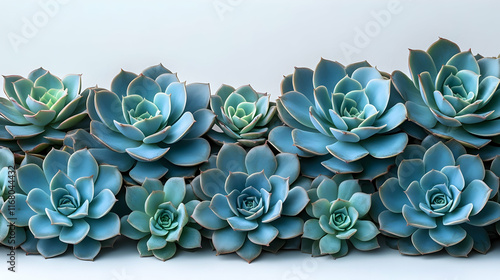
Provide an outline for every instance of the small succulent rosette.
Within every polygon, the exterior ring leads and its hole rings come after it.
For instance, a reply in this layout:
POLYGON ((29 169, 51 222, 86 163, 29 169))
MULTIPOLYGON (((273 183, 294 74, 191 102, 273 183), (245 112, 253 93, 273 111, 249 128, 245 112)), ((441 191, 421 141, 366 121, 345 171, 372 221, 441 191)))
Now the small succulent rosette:
POLYGON ((89 115, 92 120, 90 129, 92 134, 103 144, 112 150, 119 153, 126 153, 136 161, 129 173, 130 177, 137 182, 142 183, 147 178, 159 179, 169 172, 169 177, 182 176, 194 176, 198 165, 207 160, 210 154, 210 146, 207 140, 201 138, 207 131, 211 129, 215 120, 215 116, 211 110, 207 109, 210 95, 210 90, 208 84, 187 84, 179 82, 177 76, 161 65, 148 68, 139 75, 122 70, 113 80, 111 87, 111 91, 99 89, 90 92, 87 106, 89 115))
POLYGON ((270 96, 266 94, 258 93, 249 85, 243 86, 236 89, 227 85, 222 85, 210 99, 210 104, 212 111, 216 114, 218 131, 212 130, 206 135, 220 145, 227 143, 237 143, 246 147, 252 147, 263 144, 266 140, 270 129, 277 124, 276 113, 276 106, 274 102, 270 102, 270 96))
POLYGON ((5 76, 4 89, 7 98, 0 97, 0 141, 7 141, 14 140, 24 152, 38 153, 49 147, 61 146, 66 131, 78 126, 87 117, 86 106, 86 95, 81 93, 81 75, 69 75, 61 79, 53 75, 42 67, 30 73, 27 79, 20 76, 5 76))
POLYGON ((379 231, 376 225, 368 219, 364 219, 371 207, 371 201, 370 194, 363 193, 358 180, 352 179, 352 175, 343 175, 339 174, 330 179, 324 176, 320 176, 313 181, 311 190, 307 191, 312 204, 307 209, 311 217, 305 222, 302 246, 302 251, 314 255, 312 256, 330 255, 336 258, 345 256, 349 251, 348 242, 352 244, 356 249, 363 251, 373 250, 379 248, 379 244, 377 238, 379 231))
POLYGON ((500 63, 500 59, 487 57, 478 59, 469 51, 462 51, 456 44, 445 39, 440 39, 429 47, 427 51, 419 50, 410 50, 409 60, 410 78, 400 71, 394 71, 392 75, 393 82, 398 91, 406 102, 409 120, 417 124, 430 133, 446 139, 454 139, 468 147, 481 148, 490 143, 492 137, 500 135, 500 94, 498 90, 500 74, 498 70, 500 63))
POLYGON ((213 245, 218 254, 236 253, 242 258, 250 262, 259 256, 263 248, 269 247, 276 251, 275 242, 282 246, 286 243, 278 240, 287 240, 300 236, 303 232, 303 220, 298 216, 306 206, 309 201, 306 191, 303 187, 291 185, 298 179, 300 167, 297 155, 282 153, 275 156, 267 145, 256 146, 248 151, 236 144, 224 144, 216 158, 214 167, 204 171, 192 181, 194 193, 203 201, 196 206, 193 215, 194 220, 204 228, 212 231, 211 237, 213 245))
POLYGON ((127 237, 138 241, 137 248, 141 257, 154 256, 160 260, 165 261, 173 257, 177 250, 177 245, 185 249, 193 249, 201 247, 201 235, 199 231, 200 227, 194 221, 191 217, 196 206, 199 202, 195 198, 190 185, 186 185, 183 178, 174 177, 167 180, 164 186, 159 180, 153 179, 146 179, 142 186, 135 186, 127 187, 126 192, 126 202, 128 206, 132 211, 129 215, 122 217, 121 221, 122 227, 121 233, 127 237))
POLYGON ((73 245, 73 252, 76 257, 83 260, 93 260, 100 251, 103 242, 110 240, 117 236, 120 231, 120 219, 115 213, 110 212, 116 201, 115 195, 119 192, 122 185, 122 175, 115 166, 105 165, 99 165, 88 150, 83 149, 72 154, 57 150, 52 150, 43 161, 42 167, 33 163, 29 163, 22 166, 17 171, 19 186, 27 195, 27 202, 28 208, 20 207, 19 211, 35 211, 34 215, 29 220, 29 228, 35 239, 31 241, 39 253, 46 258, 54 257, 65 253, 69 245, 73 245))
POLYGON ((381 210, 378 216, 379 228, 382 233, 390 237, 397 238, 397 247, 402 254, 413 255, 429 254, 445 249, 451 256, 466 257, 472 249, 485 254, 490 249, 490 241, 485 227, 500 220, 500 204, 491 200, 498 192, 499 179, 492 171, 486 170, 480 157, 463 153, 464 148, 458 149, 448 146, 441 142, 438 142, 425 151, 422 159, 410 159, 401 161, 397 173, 397 177, 389 178, 379 189, 378 196, 374 196, 372 203, 379 204, 375 207, 381 210))
MULTIPOLYGON (((400 132, 399 126, 406 120, 406 109, 402 103, 390 104, 391 82, 385 75, 365 62, 352 64, 345 67, 337 62, 321 59, 314 71, 307 68, 296 68, 293 74, 285 77, 281 85, 282 95, 276 102, 279 116, 288 127, 283 126, 272 129, 268 139, 279 151, 293 153, 320 161, 323 166, 332 172, 338 173, 355 174, 355 178, 371 180, 387 172, 388 167, 394 164, 394 157, 403 151, 408 142, 408 134, 400 132)), ((325 172, 318 172, 304 175, 314 177, 325 172)))

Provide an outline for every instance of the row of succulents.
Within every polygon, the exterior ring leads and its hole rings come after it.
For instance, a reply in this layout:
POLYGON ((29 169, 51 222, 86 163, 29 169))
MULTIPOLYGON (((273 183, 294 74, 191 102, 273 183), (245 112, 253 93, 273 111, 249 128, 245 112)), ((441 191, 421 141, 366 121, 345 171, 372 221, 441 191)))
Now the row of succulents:
POLYGON ((345 256, 351 247, 363 251, 374 250, 385 244, 407 255, 421 255, 444 251, 453 256, 465 257, 473 250, 485 254, 500 231, 500 198, 498 194, 500 170, 500 59, 471 54, 447 39, 438 39, 427 51, 410 50, 409 62, 410 76, 396 70, 391 74, 380 71, 365 61, 344 66, 338 62, 321 59, 315 69, 296 68, 293 74, 285 76, 281 84, 281 95, 274 103, 267 94, 257 92, 249 85, 236 88, 223 84, 212 96, 209 84, 180 82, 177 75, 159 64, 145 69, 140 75, 122 70, 112 81, 110 89, 95 87, 82 89, 81 75, 69 75, 61 79, 41 67, 27 76, 4 76, 5 97, 0 100, 0 243, 48 258, 61 255, 70 249, 78 259, 93 260, 104 247, 112 247, 118 238, 136 239, 139 256, 153 256, 164 261, 172 258, 179 249, 193 250, 206 245, 220 254, 235 253, 250 263, 264 251, 276 252, 282 249, 296 249, 315 256, 330 255, 336 258, 345 256))

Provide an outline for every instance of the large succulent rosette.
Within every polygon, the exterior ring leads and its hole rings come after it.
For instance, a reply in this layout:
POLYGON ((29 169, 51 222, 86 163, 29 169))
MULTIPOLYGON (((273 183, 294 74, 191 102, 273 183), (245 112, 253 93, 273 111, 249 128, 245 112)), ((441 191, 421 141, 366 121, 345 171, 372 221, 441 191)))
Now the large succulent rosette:
POLYGON ((177 75, 172 73, 161 65, 146 68, 140 76, 130 72, 121 71, 114 79, 111 86, 111 91, 97 89, 89 95, 87 107, 91 120, 91 134, 113 151, 120 153, 125 153, 137 161, 129 173, 130 177, 141 184, 146 178, 162 178, 168 171, 170 176, 193 176, 196 170, 196 166, 208 159, 210 152, 210 146, 207 140, 201 138, 213 125, 215 116, 208 108, 210 93, 208 84, 187 84, 179 82, 177 75))
POLYGON ((306 209, 311 218, 306 221, 304 225, 304 231, 302 245, 302 251, 312 254, 313 256, 328 255, 335 257, 344 257, 348 252, 348 242, 358 249, 364 251, 376 249, 379 245, 376 237, 379 233, 376 225, 371 221, 364 218, 369 211, 371 206, 371 200, 370 195, 362 192, 361 187, 358 180, 352 179, 352 176, 339 174, 330 179, 324 176, 317 177, 312 184, 312 188, 307 192, 312 204, 306 209))
MULTIPOLYGON (((87 117, 86 106, 86 94, 81 94, 81 75, 69 75, 61 79, 53 75, 42 67, 30 73, 27 79, 20 76, 5 76, 4 89, 7 99, 0 96, 0 141, 6 144, 14 140, 24 152, 37 153, 51 146, 61 146, 66 131, 77 126, 87 117)), ((8 146, 13 147, 11 142, 8 146)))
POLYGON ((500 204, 491 200, 498 192, 499 179, 492 171, 485 170, 482 160, 477 156, 460 153, 460 149, 452 149, 443 143, 438 142, 424 152, 423 159, 412 159, 404 160, 399 164, 397 177, 390 178, 379 188, 379 200, 373 202, 380 204, 377 208, 384 208, 378 216, 381 232, 391 237, 398 238, 397 247, 402 254, 415 255, 434 253, 445 248, 450 255, 457 256, 467 256, 473 248, 478 251, 484 253, 489 250, 490 244, 488 234, 484 227, 494 223, 500 219, 500 204))
POLYGON ((406 108, 401 102, 390 107, 391 81, 375 68, 366 63, 358 63, 344 66, 336 62, 322 59, 314 71, 307 68, 296 68, 294 74, 285 77, 282 83, 282 95, 277 101, 277 108, 282 121, 290 127, 277 127, 269 134, 269 140, 279 151, 296 153, 300 156, 307 157, 315 156, 330 171, 338 173, 354 173, 360 179, 373 179, 387 172, 388 167, 394 163, 394 157, 403 151, 408 141, 408 136, 404 133, 400 133, 398 128, 406 119, 406 108))
MULTIPOLYGON (((241 147, 235 144, 225 144, 221 149, 216 159, 216 167, 206 170, 193 180, 192 184, 195 194, 203 200, 195 209, 193 215, 194 220, 203 227, 212 231, 210 235, 214 247, 218 254, 224 254, 236 252, 242 258, 250 262, 259 256, 263 248, 270 246, 278 240, 287 240, 300 236, 303 231, 303 220, 297 216, 306 206, 309 200, 305 189, 300 186, 290 187, 292 183, 299 177, 299 161, 296 155, 284 153, 275 156, 267 145, 258 146, 251 149, 247 152, 241 147)), ((279 242, 282 246, 285 242, 279 242)))
POLYGON ((146 179, 142 186, 135 186, 127 187, 126 194, 126 200, 128 207, 133 211, 128 215, 121 218, 122 230, 122 234, 134 240, 139 240, 137 248, 142 257, 153 256, 164 261, 173 257, 177 250, 177 245, 186 249, 192 249, 201 247, 201 235, 199 231, 199 227, 191 217, 196 206, 199 202, 195 198, 190 185, 186 185, 183 178, 171 178, 163 185, 159 180, 151 179, 146 179))
POLYGON ((266 141, 269 130, 276 125, 276 107, 274 102, 270 102, 270 96, 266 94, 258 93, 249 85, 240 87, 237 89, 227 85, 222 85, 211 98, 210 106, 216 115, 217 119, 217 126, 220 128, 220 132, 213 130, 207 134, 211 139, 222 145, 224 143, 238 143, 243 146, 250 147, 262 144, 266 141))
POLYGON ((488 57, 485 58, 475 57, 470 51, 463 51, 454 43, 445 39, 440 39, 429 47, 428 51, 416 50, 410 50, 409 60, 410 78, 400 71, 394 71, 392 75, 393 83, 405 101, 408 112, 408 118, 430 133, 446 139, 452 138, 468 147, 481 148, 490 143, 491 139, 500 135, 500 94, 497 89, 500 81, 500 59, 488 57))
POLYGON ((93 260, 99 252, 102 246, 101 242, 107 241, 118 235, 120 231, 120 219, 115 213, 110 212, 116 201, 115 195, 119 192, 122 185, 122 175, 116 167, 108 165, 99 165, 90 153, 86 150, 79 150, 72 154, 57 150, 51 150, 40 166, 34 163, 28 163, 20 167, 17 172, 19 186, 27 196, 27 206, 20 204, 17 210, 22 212, 35 211, 29 219, 29 228, 35 239, 30 241, 39 253, 47 258, 57 256, 64 253, 69 245, 73 245, 73 252, 76 257, 83 260, 93 260))

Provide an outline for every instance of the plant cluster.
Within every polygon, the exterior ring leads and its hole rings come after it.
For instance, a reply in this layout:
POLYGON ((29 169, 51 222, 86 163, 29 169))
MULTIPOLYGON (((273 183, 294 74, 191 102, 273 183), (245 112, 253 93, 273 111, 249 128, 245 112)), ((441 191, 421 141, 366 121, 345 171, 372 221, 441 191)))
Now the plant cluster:
POLYGON ((249 85, 236 88, 223 84, 212 96, 209 84, 180 82, 177 75, 160 64, 145 69, 140 75, 122 70, 112 81, 110 89, 95 87, 82 89, 81 75, 69 75, 61 79, 43 68, 34 70, 27 77, 4 76, 5 97, 0 97, 0 243, 50 258, 70 250, 81 260, 94 260, 102 248, 111 247, 118 237, 136 240, 139 255, 168 260, 180 249, 193 250, 209 243, 218 254, 235 253, 248 262, 255 260, 263 251, 276 252, 282 249, 296 249, 315 256, 343 257, 353 248, 363 251, 374 250, 384 243, 406 255, 422 255, 443 251, 458 257, 466 257, 473 250, 485 254, 500 231, 499 177, 500 173, 500 58, 472 54, 445 39, 439 39, 426 50, 410 50, 409 60, 410 76, 398 70, 389 75, 364 62, 345 65, 322 58, 315 69, 297 68, 281 82, 281 97, 273 102, 267 94, 257 92, 249 85))

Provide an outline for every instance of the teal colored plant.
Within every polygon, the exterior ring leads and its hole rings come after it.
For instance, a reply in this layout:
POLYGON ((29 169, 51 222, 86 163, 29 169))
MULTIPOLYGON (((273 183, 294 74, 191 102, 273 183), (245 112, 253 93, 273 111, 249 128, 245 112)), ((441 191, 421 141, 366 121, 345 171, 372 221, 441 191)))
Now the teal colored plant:
POLYGON ((381 232, 391 237, 398 238, 398 248, 401 253, 411 255, 429 254, 445 249, 450 255, 464 257, 468 255, 473 248, 478 251, 484 253, 489 250, 490 244, 487 232, 483 227, 494 223, 500 219, 500 204, 490 200, 497 194, 499 185, 498 177, 489 170, 485 170, 482 160, 477 156, 457 153, 440 141, 427 149, 422 159, 413 159, 403 160, 398 167, 397 177, 390 178, 379 188, 379 198, 386 210, 382 211, 378 216, 381 232))
POLYGON ((126 200, 128 207, 133 211, 129 214, 121 218, 122 229, 121 233, 131 239, 139 240, 137 248, 141 257, 154 256, 159 259, 165 261, 173 257, 177 250, 177 245, 185 249, 193 249, 201 247, 201 235, 199 231, 199 227, 191 217, 196 206, 199 202, 195 198, 190 185, 186 185, 183 178, 171 178, 163 185, 160 181, 153 179, 146 179, 142 186, 135 186, 127 187, 126 192, 126 200))
POLYGON ((112 80, 111 91, 98 89, 89 94, 87 109, 92 120, 89 132, 110 149, 118 153, 126 153, 137 162, 128 173, 132 179, 141 183, 147 178, 159 179, 169 172, 169 177, 176 176, 190 176, 194 175, 197 165, 207 160, 210 154, 210 146, 207 140, 200 137, 213 127, 215 116, 208 108, 210 93, 208 84, 187 84, 179 82, 177 76, 161 65, 147 68, 139 75, 129 72, 122 71, 112 80))
POLYGON ((22 166, 17 170, 17 175, 19 186, 27 196, 26 200, 29 207, 22 205, 18 206, 21 213, 33 213, 28 222, 29 228, 35 238, 36 248, 39 253, 46 258, 54 257, 65 253, 69 245, 73 245, 73 252, 76 257, 83 260, 93 260, 99 252, 102 246, 101 242, 109 240, 118 235, 120 231, 120 220, 117 214, 110 212, 116 201, 115 197, 122 185, 122 176, 116 167, 108 165, 98 165, 95 159, 86 149, 70 154, 64 151, 52 150, 43 161, 42 167, 34 163, 29 163, 22 166))
POLYGON ((256 92, 251 86, 243 86, 236 89, 227 85, 222 85, 217 91, 215 95, 211 96, 211 100, 210 105, 217 118, 217 125, 221 131, 219 132, 213 130, 208 133, 208 136, 219 144, 228 143, 237 143, 246 147, 252 147, 263 144, 266 140, 270 129, 277 124, 276 106, 274 102, 270 102, 270 97, 269 95, 256 92))
POLYGON ((358 180, 353 180, 351 175, 336 175, 332 179, 322 176, 313 181, 313 187, 308 192, 311 204, 307 210, 311 218, 306 221, 304 225, 304 231, 302 245, 302 251, 312 254, 314 256, 327 255, 331 255, 336 258, 345 256, 348 252, 348 242, 352 244, 356 249, 364 251, 373 250, 380 247, 376 237, 379 233, 377 226, 365 217, 369 211, 371 206, 371 200, 370 195, 362 192, 361 187, 358 180))
POLYGON ((290 187, 299 177, 299 161, 296 155, 283 153, 275 156, 267 145, 258 146, 251 149, 247 152, 241 147, 235 144, 225 144, 221 149, 216 159, 215 167, 204 171, 192 181, 194 193, 203 201, 197 205, 192 216, 196 222, 206 229, 212 231, 210 236, 213 245, 218 254, 236 253, 242 258, 249 262, 257 258, 263 249, 270 246, 279 239, 288 240, 300 236, 303 232, 303 220, 298 216, 306 206, 309 201, 305 188, 298 186, 290 187))
MULTIPOLYGON (((371 180, 386 173, 389 166, 394 165, 394 157, 403 151, 408 141, 408 136, 397 128, 406 120, 406 110, 403 103, 389 104, 391 92, 391 81, 375 68, 364 62, 344 66, 337 62, 322 59, 314 71, 307 68, 296 68, 294 74, 285 77, 281 85, 282 95, 277 101, 277 109, 282 120, 288 127, 277 127, 269 134, 269 140, 279 151, 295 153, 303 157, 313 157, 331 172, 356 174, 357 178, 371 180)), ((309 175, 315 177, 318 173, 309 175)))
POLYGON ((475 57, 470 50, 463 51, 454 43, 445 39, 440 39, 429 47, 428 51, 416 50, 410 50, 409 60, 410 78, 400 71, 394 71, 392 76, 393 83, 405 101, 408 112, 408 118, 430 133, 446 139, 454 139, 468 147, 481 148, 491 142, 492 138, 500 135, 500 94, 498 94, 500 59, 490 57, 475 57))
POLYGON ((87 94, 81 93, 81 75, 69 75, 61 79, 53 75, 42 67, 31 72, 27 79, 20 76, 4 76, 4 91, 7 98, 0 97, 0 140, 2 145, 6 142, 16 141, 19 146, 24 152, 37 153, 53 146, 61 146, 66 131, 79 126, 87 116, 86 105, 87 94))

